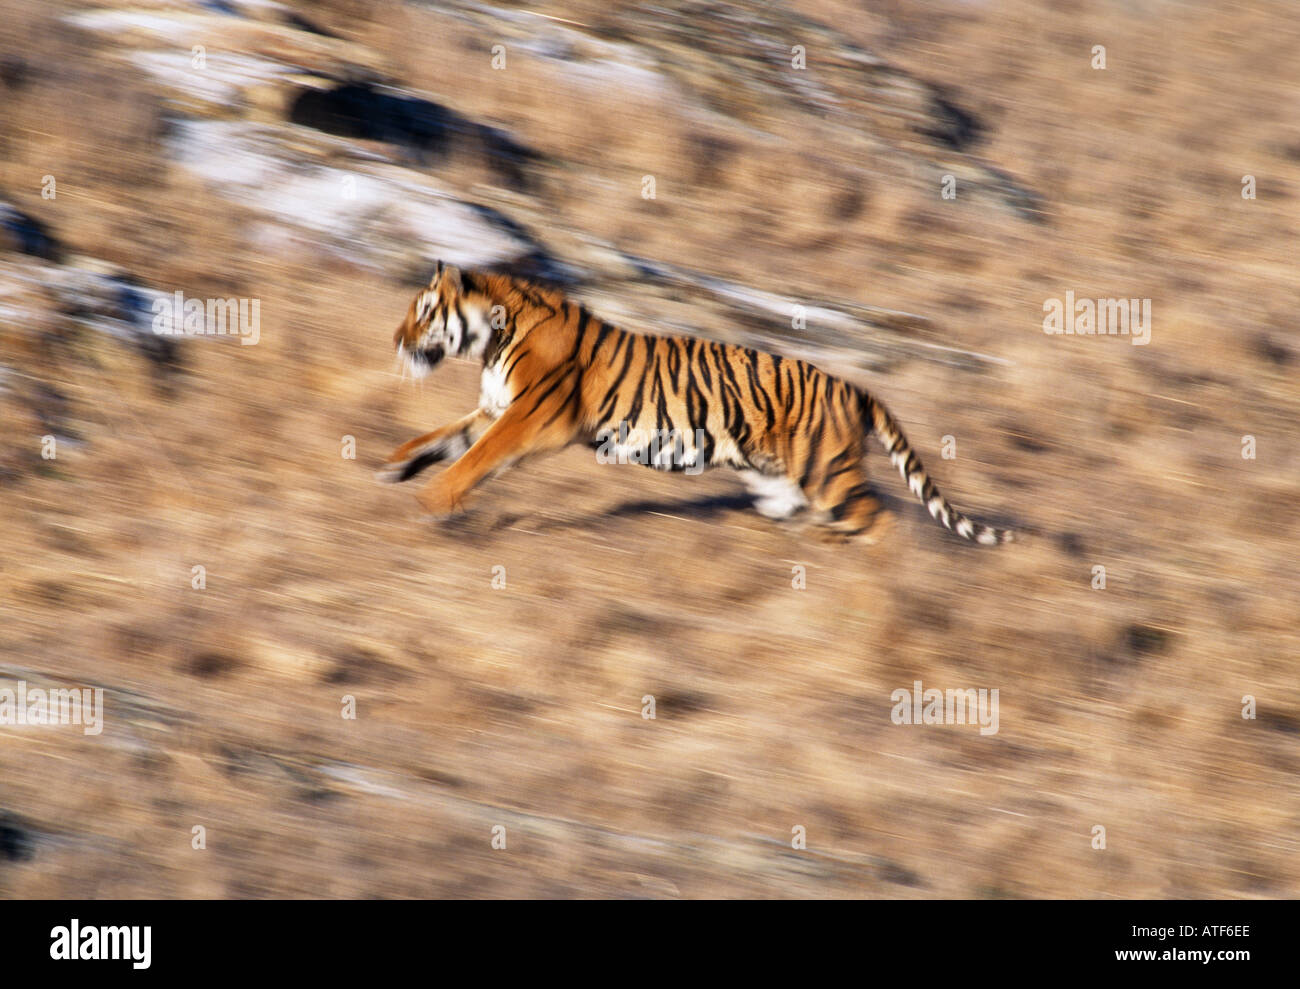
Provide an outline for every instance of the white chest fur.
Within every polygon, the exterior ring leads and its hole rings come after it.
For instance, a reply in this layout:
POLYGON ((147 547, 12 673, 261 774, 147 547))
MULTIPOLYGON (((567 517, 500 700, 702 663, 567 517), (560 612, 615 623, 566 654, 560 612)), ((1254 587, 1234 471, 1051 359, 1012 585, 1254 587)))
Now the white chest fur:
POLYGON ((755 509, 766 517, 777 519, 788 518, 808 505, 807 499, 795 481, 783 476, 765 475, 756 470, 744 470, 739 473, 755 499, 755 509))
POLYGON ((481 379, 479 406, 482 411, 493 418, 498 418, 510 404, 513 398, 503 370, 500 365, 484 368, 481 379))

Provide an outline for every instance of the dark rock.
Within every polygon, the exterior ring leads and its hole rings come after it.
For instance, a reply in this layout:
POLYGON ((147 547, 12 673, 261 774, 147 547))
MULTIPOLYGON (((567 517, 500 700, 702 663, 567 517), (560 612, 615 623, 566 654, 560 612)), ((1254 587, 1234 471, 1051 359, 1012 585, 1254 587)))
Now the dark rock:
POLYGON ((1007 206, 1014 210, 1020 217, 1035 223, 1043 224, 1048 222, 1049 218, 1046 202, 1040 194, 1029 188, 1005 171, 990 165, 985 165, 984 170, 989 177, 991 190, 999 196, 1007 206))
POLYGON ((400 667, 387 662, 375 653, 365 648, 352 648, 335 653, 333 666, 320 677, 323 682, 334 685, 393 684, 409 678, 408 672, 400 667))
POLYGON ((27 61, 22 56, 11 54, 0 56, 0 85, 11 90, 19 90, 25 87, 31 77, 31 70, 27 61))
POLYGON ((0 811, 0 861, 18 862, 27 861, 33 858, 35 854, 36 837, 31 828, 23 819, 9 812, 0 811))
POLYGON ((883 882, 910 887, 919 887, 924 885, 922 879, 917 873, 898 863, 888 859, 881 859, 877 865, 878 875, 883 882))
MULTIPOLYGON (((63 253, 62 247, 48 229, 44 223, 6 203, 0 202, 0 230, 19 252, 53 262, 60 262, 63 253)), ((0 238, 0 249, 5 246, 5 238, 0 238)))
POLYGON ((1279 711, 1264 711, 1259 714, 1259 721, 1261 725, 1268 729, 1290 735, 1300 735, 1300 718, 1293 714, 1284 713, 1279 711))
POLYGON ((1031 434, 1023 427, 1009 426, 1007 430, 1008 437, 1012 445, 1019 449, 1032 454, 1045 453, 1051 448, 1048 442, 1031 434))
POLYGON ((124 321, 138 329, 133 338, 138 348, 149 360, 155 371, 165 376, 182 368, 178 338, 153 333, 154 310, 152 297, 128 276, 119 276, 112 279, 121 316, 124 321))
POLYGON ((241 666, 240 662, 235 658, 223 653, 211 651, 204 651, 191 656, 184 666, 184 671, 198 677, 206 679, 216 678, 229 674, 241 666))
POLYGON ((573 288, 580 280, 579 273, 575 269, 554 257, 545 247, 542 241, 524 226, 500 211, 482 204, 468 202, 464 204, 490 222, 527 246, 528 252, 511 260, 508 265, 497 266, 502 272, 522 277, 551 283, 562 288, 573 288))
POLYGON ((1081 537, 1077 533, 1069 532, 1059 534, 1058 539, 1063 551, 1073 557, 1080 557, 1084 555, 1086 551, 1084 542, 1081 537))
POLYGON ((59 278, 51 282, 62 313, 84 326, 107 333, 132 344, 149 359, 160 385, 169 385, 168 376, 182 368, 180 338, 155 333, 153 327, 154 313, 153 302, 156 296, 130 275, 116 271, 108 273, 75 267, 62 268, 59 278))
POLYGON ((336 39, 341 39, 341 35, 321 27, 307 18, 294 12, 286 13, 284 20, 287 24, 295 28, 324 37, 336 39))
POLYGON ((964 151, 979 140, 983 135, 985 128, 981 121, 968 111, 960 107, 945 94, 936 91, 931 97, 929 110, 932 118, 930 124, 922 129, 922 133, 944 145, 958 151, 964 151))
POLYGON ((688 689, 663 691, 654 694, 657 716, 686 715, 708 711, 713 701, 708 695, 688 689))
POLYGON ((34 383, 30 396, 32 410, 38 421, 43 432, 53 435, 61 439, 76 442, 82 438, 70 424, 71 412, 71 404, 65 394, 53 385, 43 381, 34 383))
POLYGON ((520 188, 528 186, 527 168, 540 157, 500 129, 477 123, 446 107, 425 99, 404 94, 376 84, 352 81, 327 91, 309 90, 298 96, 289 109, 290 122, 339 136, 390 143, 414 153, 421 162, 444 159, 455 151, 463 150, 484 155, 503 179, 520 188))
POLYGON ((1254 347, 1256 353, 1269 362, 1280 367, 1290 364, 1294 357, 1293 352, 1281 343, 1267 335, 1260 335, 1255 338, 1254 347))
POLYGON ((1129 651, 1139 656, 1165 652, 1169 642, 1169 634, 1163 630, 1149 625, 1135 624, 1128 627, 1124 634, 1124 641, 1129 651))

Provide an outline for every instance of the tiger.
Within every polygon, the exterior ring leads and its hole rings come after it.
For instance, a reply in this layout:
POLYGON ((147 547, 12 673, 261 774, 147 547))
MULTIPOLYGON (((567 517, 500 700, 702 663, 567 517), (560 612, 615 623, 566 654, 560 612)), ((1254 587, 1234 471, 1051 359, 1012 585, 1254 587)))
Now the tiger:
POLYGON ((562 290, 509 274, 474 271, 439 262, 428 285, 415 295, 393 337, 398 359, 415 378, 421 378, 450 355, 482 362, 478 408, 459 419, 399 446, 380 469, 380 479, 402 483, 441 461, 454 461, 419 492, 416 499, 427 514, 443 519, 461 513, 469 492, 489 475, 526 457, 581 444, 633 453, 632 460, 670 471, 728 467, 740 472, 761 515, 780 520, 805 511, 831 539, 875 541, 885 512, 868 484, 864 460, 868 434, 877 437, 910 490, 945 527, 975 544, 992 545, 1011 541, 1014 533, 975 522, 953 508, 934 485, 892 414, 868 391, 825 372, 806 361, 688 336, 661 336, 621 330, 565 296, 562 290))

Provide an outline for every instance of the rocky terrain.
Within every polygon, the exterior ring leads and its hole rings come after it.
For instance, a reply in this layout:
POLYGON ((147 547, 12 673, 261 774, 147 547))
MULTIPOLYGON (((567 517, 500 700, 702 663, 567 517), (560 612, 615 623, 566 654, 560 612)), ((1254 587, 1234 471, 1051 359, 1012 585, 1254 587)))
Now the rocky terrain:
POLYGON ((5 689, 102 688, 104 728, 0 724, 0 895, 7 897, 1291 897, 1300 893, 1300 690, 1295 677, 1299 476, 1295 253, 1300 172, 1296 23, 1287 3, 1063 2, 525 3, 224 0, 0 0, 0 721, 5 689), (1012 546, 975 550, 935 525, 878 453, 871 464, 894 524, 878 546, 834 547, 754 514, 734 476, 669 477, 572 449, 484 484, 467 516, 441 526, 420 518, 410 488, 377 485, 373 473, 392 447, 473 407, 476 369, 454 362, 416 387, 393 364, 391 333, 437 259, 546 278, 628 329, 694 333, 810 358, 883 396, 955 505, 1022 534, 1012 546), (1151 339, 1045 334, 1044 305, 1065 296, 1151 300, 1151 339), (998 731, 969 724, 896 725, 891 696, 914 685, 1000 692, 998 731), (185 298, 257 301, 258 334, 158 334, 158 305, 185 298))

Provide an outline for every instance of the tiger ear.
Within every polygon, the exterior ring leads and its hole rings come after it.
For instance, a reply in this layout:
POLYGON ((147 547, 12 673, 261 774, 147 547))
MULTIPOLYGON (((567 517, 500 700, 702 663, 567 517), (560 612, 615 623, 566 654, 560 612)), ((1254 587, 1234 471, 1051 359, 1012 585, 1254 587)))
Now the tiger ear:
POLYGON ((441 260, 437 260, 435 270, 429 282, 429 287, 433 287, 437 285, 439 279, 442 275, 444 270, 444 264, 441 260))
POLYGON ((443 287, 451 294, 459 294, 463 292, 463 282, 461 272, 456 266, 450 265, 443 266, 440 261, 440 269, 443 287))

